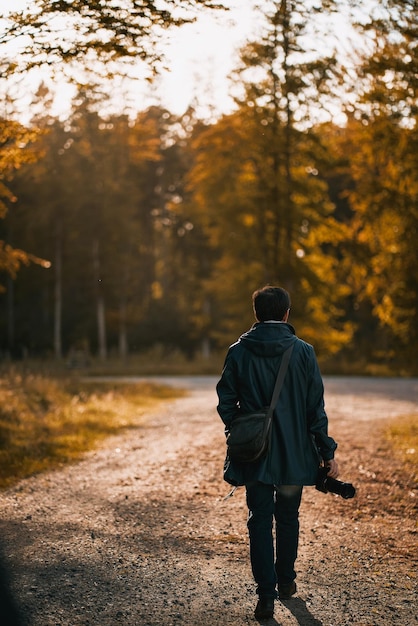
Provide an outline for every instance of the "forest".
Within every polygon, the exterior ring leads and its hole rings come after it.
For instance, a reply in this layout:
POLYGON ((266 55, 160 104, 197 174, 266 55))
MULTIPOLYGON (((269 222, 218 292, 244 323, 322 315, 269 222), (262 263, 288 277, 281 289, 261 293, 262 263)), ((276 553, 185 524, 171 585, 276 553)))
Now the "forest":
POLYGON ((62 360, 78 350, 104 361, 113 355, 123 358, 162 345, 164 352, 177 351, 192 359, 222 352, 252 325, 251 293, 264 284, 278 284, 289 290, 292 300, 291 321, 298 335, 313 345, 326 372, 418 374, 418 236, 418 9, 416 0, 380 2, 378 11, 367 11, 368 2, 357 2, 351 25, 360 44, 344 55, 325 43, 326 13, 336 12, 342 3, 283 0, 263 2, 263 26, 258 37, 242 46, 239 62, 230 79, 236 106, 231 113, 201 120, 192 105, 180 116, 156 104, 132 116, 123 112, 106 114, 106 95, 98 83, 80 84, 66 120, 50 113, 51 93, 42 82, 35 88, 32 105, 34 114, 29 124, 20 122, 9 101, 0 118, 0 349, 2 359, 43 358, 62 360))

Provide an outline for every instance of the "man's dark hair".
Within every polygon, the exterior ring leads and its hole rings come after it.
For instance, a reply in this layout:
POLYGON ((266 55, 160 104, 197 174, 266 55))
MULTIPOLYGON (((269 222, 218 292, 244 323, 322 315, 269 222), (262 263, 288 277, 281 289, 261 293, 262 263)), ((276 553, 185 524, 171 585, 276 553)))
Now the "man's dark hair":
POLYGON ((254 311, 256 318, 259 322, 270 320, 282 321, 291 304, 289 293, 284 289, 280 287, 266 286, 255 291, 252 297, 254 311))

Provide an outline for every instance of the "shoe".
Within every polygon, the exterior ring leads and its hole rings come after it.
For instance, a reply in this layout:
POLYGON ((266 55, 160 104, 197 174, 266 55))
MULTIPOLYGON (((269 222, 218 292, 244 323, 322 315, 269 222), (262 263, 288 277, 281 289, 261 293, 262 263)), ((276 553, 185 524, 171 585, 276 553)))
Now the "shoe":
POLYGON ((274 598, 266 597, 260 597, 256 606, 255 610, 254 615, 256 619, 268 619, 273 617, 274 611, 274 598))
POLYGON ((297 590, 296 584, 293 580, 291 583, 285 584, 279 584, 278 589, 279 600, 283 600, 288 599, 295 594, 297 590))

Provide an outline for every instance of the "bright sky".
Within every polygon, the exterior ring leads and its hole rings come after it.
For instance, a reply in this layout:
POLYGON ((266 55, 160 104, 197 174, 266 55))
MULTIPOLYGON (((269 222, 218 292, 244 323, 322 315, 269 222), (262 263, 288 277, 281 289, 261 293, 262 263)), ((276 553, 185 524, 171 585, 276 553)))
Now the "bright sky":
MULTIPOLYGON (((196 23, 173 29, 167 33, 167 40, 164 44, 169 71, 164 72, 151 88, 145 80, 137 80, 129 84, 129 90, 123 94, 122 99, 125 107, 139 110, 153 103, 159 102, 175 113, 182 114, 193 101, 202 116, 208 115, 211 109, 222 112, 228 112, 232 107, 232 101, 228 94, 229 90, 227 77, 238 62, 236 52, 245 42, 253 31, 255 22, 252 8, 255 0, 227 0, 223 3, 230 7, 230 12, 218 12, 202 11, 196 23)), ((73 93, 71 88, 60 85, 54 113, 59 114, 64 113, 73 93)), ((36 82, 32 79, 30 83, 23 81, 19 91, 24 93, 22 107, 28 109, 32 95, 40 80, 40 74, 36 77, 36 82)), ((26 6, 29 0, 0 0, 0 13, 3 14, 13 6, 13 10, 18 10, 26 6)), ((120 109, 121 96, 118 97, 118 89, 113 88, 115 110, 120 109)))
POLYGON ((201 16, 195 24, 185 26, 172 32, 171 41, 167 50, 167 57, 171 71, 162 78, 160 93, 165 102, 177 112, 183 111, 193 99, 205 106, 225 110, 229 109, 233 103, 228 96, 229 87, 227 77, 237 65, 237 51, 249 37, 254 28, 254 14, 252 10, 253 0, 229 0, 230 11, 216 16, 209 15, 201 16))

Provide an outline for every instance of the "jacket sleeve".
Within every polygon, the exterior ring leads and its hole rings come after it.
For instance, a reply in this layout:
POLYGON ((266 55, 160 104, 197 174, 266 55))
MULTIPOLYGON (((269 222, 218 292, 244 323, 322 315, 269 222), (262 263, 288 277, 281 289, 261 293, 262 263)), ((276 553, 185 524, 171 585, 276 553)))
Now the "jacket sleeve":
POLYGON ((221 377, 216 387, 216 389, 218 396, 218 403, 217 410, 221 418, 225 425, 225 431, 228 432, 230 424, 239 411, 238 385, 237 382, 236 365, 235 361, 232 357, 230 349, 226 357, 224 366, 221 377))
POLYGON ((314 438, 319 453, 322 459, 326 461, 333 459, 337 444, 328 434, 328 418, 325 410, 324 399, 324 390, 323 383, 319 368, 313 348, 312 349, 312 355, 310 361, 310 377, 308 385, 307 406, 307 412, 308 428, 310 433, 314 438))

